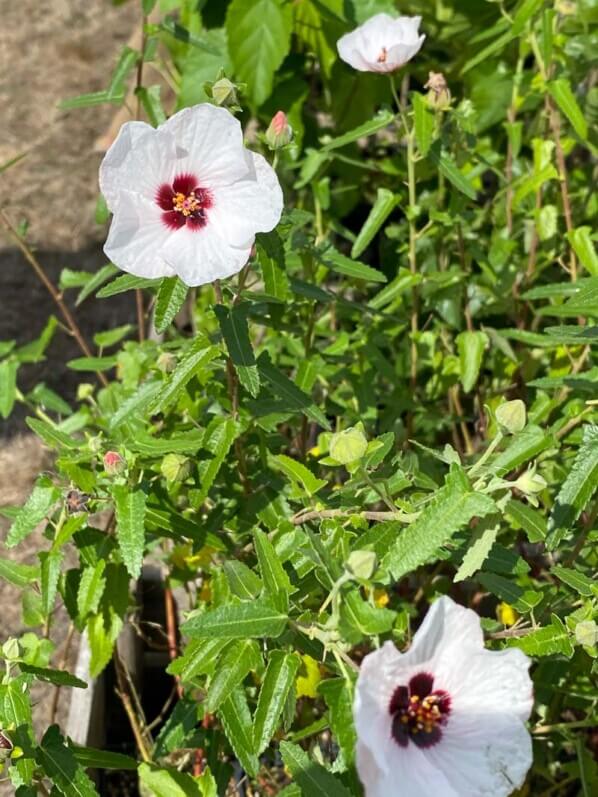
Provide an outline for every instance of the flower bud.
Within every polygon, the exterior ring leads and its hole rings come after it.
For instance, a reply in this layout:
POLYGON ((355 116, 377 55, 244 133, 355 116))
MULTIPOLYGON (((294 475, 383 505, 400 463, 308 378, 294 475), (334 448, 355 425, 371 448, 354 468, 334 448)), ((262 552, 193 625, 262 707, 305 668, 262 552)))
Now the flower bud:
POLYGON ((190 475, 192 470, 192 463, 190 459, 182 455, 172 453, 165 456, 161 464, 161 472, 168 482, 173 483, 185 481, 190 475))
POLYGON ((495 412, 495 417, 501 432, 504 434, 515 434, 522 431, 526 424, 526 408, 524 402, 517 398, 516 400, 508 401, 498 406, 495 412))
POLYGON ((87 383, 79 383, 77 390, 77 401, 83 401, 93 396, 94 388, 93 384, 87 383))
POLYGON ((346 465, 360 460, 366 452, 368 443, 366 438, 360 426, 356 426, 334 434, 330 437, 329 453, 331 457, 342 465, 346 465))
POLYGON ((5 659, 9 661, 18 659, 20 654, 19 644, 17 639, 10 637, 5 642, 2 646, 2 655, 5 659))
POLYGON ((598 645, 598 625, 593 620, 587 620, 578 623, 575 628, 575 633, 576 641, 581 645, 585 647, 591 648, 598 645))
POLYGON ((171 373, 176 366, 177 360, 176 356, 170 352, 162 352, 158 358, 156 363, 159 369, 164 373, 171 373))
POLYGON ((108 475, 113 476, 122 474, 126 468, 126 463, 122 456, 116 452, 112 451, 107 451, 103 458, 104 468, 108 475))
POLYGON ((227 107, 234 107, 238 106, 237 87, 227 77, 223 77, 211 85, 211 95, 213 100, 216 105, 227 107))
POLYGON ((532 467, 524 473, 514 482, 514 486, 526 495, 534 495, 542 492, 546 488, 547 484, 546 480, 540 475, 535 472, 535 467, 532 467))
POLYGON ((293 135, 293 130, 288 121, 286 114, 282 111, 278 111, 273 118, 265 134, 266 140, 270 149, 275 150, 279 149, 287 145, 292 141, 293 135))
POLYGON ((443 74, 430 71, 427 84, 423 87, 429 89, 426 99, 429 106, 433 109, 443 111, 449 109, 451 102, 451 93, 443 74))
POLYGON ((366 580, 370 578, 374 572, 377 562, 376 552, 364 550, 356 550, 350 554, 345 568, 357 578, 362 580, 366 580))

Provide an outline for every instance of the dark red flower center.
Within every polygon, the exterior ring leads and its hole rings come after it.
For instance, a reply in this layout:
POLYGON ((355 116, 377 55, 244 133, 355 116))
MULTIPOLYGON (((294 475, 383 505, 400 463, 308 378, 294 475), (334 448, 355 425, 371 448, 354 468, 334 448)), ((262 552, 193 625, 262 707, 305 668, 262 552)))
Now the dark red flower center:
POLYGON ((212 197, 209 190, 200 186, 196 177, 191 174, 183 174, 178 176, 173 180, 172 185, 166 184, 161 185, 156 193, 156 201, 159 207, 163 210, 162 219, 165 225, 171 229, 177 229, 186 226, 194 230, 200 229, 207 223, 207 216, 206 212, 212 205, 212 197))
POLYGON ((401 685, 394 692, 389 705, 389 712, 392 717, 392 736, 401 747, 406 747, 411 739, 419 748, 431 747, 441 739, 443 726, 446 725, 451 708, 451 698, 445 690, 433 690, 434 679, 431 674, 423 672, 412 677, 407 686, 401 685))

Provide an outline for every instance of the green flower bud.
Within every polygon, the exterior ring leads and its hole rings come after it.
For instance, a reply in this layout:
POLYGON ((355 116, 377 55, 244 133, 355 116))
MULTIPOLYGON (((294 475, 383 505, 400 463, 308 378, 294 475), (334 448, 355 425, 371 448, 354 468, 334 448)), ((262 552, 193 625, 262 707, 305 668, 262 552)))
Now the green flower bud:
POLYGON ((212 98, 217 105, 226 107, 238 105, 237 88, 232 82, 225 77, 224 77, 214 82, 211 88, 212 98))
POLYGON ((373 574, 375 570, 377 562, 376 552, 364 550, 356 550, 351 553, 347 561, 346 569, 357 578, 363 580, 369 579, 373 574))
POLYGON ((10 637, 12 638, 8 638, 2 646, 2 654, 5 660, 12 661, 18 659, 20 655, 20 649, 18 639, 10 637))
POLYGON ((537 474, 534 466, 524 473, 515 481, 514 485, 523 493, 527 495, 534 495, 542 492, 547 486, 547 482, 541 475, 537 474))
POLYGON ((427 82, 424 87, 429 89, 426 99, 428 105, 434 110, 446 111, 450 106, 451 102, 451 93, 443 74, 431 71, 427 82))
POLYGON ((332 435, 330 440, 329 453, 332 458, 341 464, 346 465, 358 461, 365 455, 368 445, 367 440, 360 425, 332 435))
POLYGON ((77 401, 83 401, 92 397, 94 392, 94 385, 87 383, 79 383, 77 390, 77 401))
POLYGON ((192 463, 190 459, 182 455, 172 453, 165 456, 161 464, 161 472, 168 482, 173 483, 185 481, 191 474, 192 470, 192 463))
POLYGON ((526 408, 524 402, 517 398, 516 400, 508 401, 498 406, 495 412, 495 417, 501 432, 504 434, 515 434, 523 430, 526 424, 526 408))
POLYGON ((578 623, 575 628, 575 633, 576 641, 582 646, 591 648, 598 644, 598 625, 593 620, 587 620, 578 623))
POLYGON ((162 352, 158 358, 156 363, 159 369, 164 373, 171 373, 176 366, 177 360, 176 356, 170 352, 162 352))
POLYGON ((273 150, 279 149, 287 145, 292 141, 293 135, 293 130, 288 121, 286 114, 282 111, 278 111, 273 118, 266 132, 265 137, 269 147, 273 150))

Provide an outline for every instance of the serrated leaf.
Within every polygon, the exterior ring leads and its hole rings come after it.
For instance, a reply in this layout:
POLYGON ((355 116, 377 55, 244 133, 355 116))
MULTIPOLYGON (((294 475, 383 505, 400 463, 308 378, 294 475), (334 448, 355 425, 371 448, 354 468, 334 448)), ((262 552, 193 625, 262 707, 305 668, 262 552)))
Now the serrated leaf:
POLYGON ((257 528, 254 532, 255 547, 265 592, 275 606, 283 611, 288 610, 288 597, 292 590, 292 586, 273 545, 266 534, 257 528))
POLYGON ((122 97, 125 92, 125 83, 128 76, 135 66, 140 57, 140 53, 125 45, 122 51, 116 66, 112 75, 111 81, 107 90, 107 98, 109 101, 122 97))
POLYGON ((294 684, 300 661, 299 656, 295 653, 287 653, 281 650, 274 650, 271 654, 261 687, 254 719, 253 738, 254 751, 259 756, 267 747, 278 726, 285 704, 288 695, 294 684))
POLYGON ((240 431, 239 425, 233 419, 217 416, 210 423, 205 432, 202 446, 213 456, 209 459, 203 460, 198 463, 198 468, 201 485, 196 501, 196 505, 203 503, 229 451, 240 431))
POLYGON ((500 527, 500 523, 493 518, 489 517, 482 520, 475 529, 471 542, 459 568, 454 578, 454 582, 459 582, 471 577, 481 568, 496 540, 500 527))
POLYGON ((505 512, 506 516, 515 521, 518 525, 522 527, 531 543, 540 542, 545 539, 547 531, 547 521, 541 513, 529 506, 511 498, 507 504, 505 512))
POLYGON ((473 186, 461 171, 450 155, 441 151, 440 147, 435 144, 429 149, 429 155, 440 171, 453 186, 470 199, 475 200, 477 196, 476 190, 473 186))
POLYGON ((592 276, 598 277, 598 256, 591 237, 591 228, 588 226, 582 226, 567 233, 567 237, 575 252, 582 264, 592 276))
POLYGON ((598 425, 589 425, 584 428, 583 441, 578 451, 572 466, 558 494, 550 515, 548 525, 548 536, 547 545, 550 550, 554 550, 563 538, 571 534, 575 523, 598 487, 598 425))
POLYGON ((0 362, 0 414, 4 419, 8 418, 12 411, 16 398, 16 393, 17 385, 16 380, 19 364, 16 360, 9 359, 0 362))
POLYGON ((153 759, 159 760, 179 749, 188 745, 188 740, 194 732, 198 723, 199 706, 197 701, 193 698, 183 697, 177 704, 163 725, 155 742, 153 753, 153 759))
POLYGON ((59 450, 63 448, 74 450, 81 446, 79 442, 63 432, 58 428, 43 420, 31 418, 26 418, 26 422, 29 428, 45 442, 48 446, 59 450))
POLYGON ((154 325, 158 333, 164 332, 172 322, 182 306, 188 294, 188 287, 182 282, 178 276, 168 277, 162 279, 157 293, 154 320, 154 325))
POLYGON ((262 583, 259 577, 246 565, 242 562, 236 559, 232 559, 223 563, 223 570, 226 576, 231 592, 242 600, 250 600, 257 597, 262 588, 262 583))
POLYGON ((370 243, 386 221, 388 217, 396 206, 398 202, 398 197, 391 191, 385 188, 378 188, 376 199, 353 245, 351 252, 351 258, 355 259, 360 256, 370 243))
POLYGON ((131 757, 123 754, 109 751, 99 750, 93 748, 75 745, 71 743, 69 747, 78 763, 86 769, 136 770, 138 766, 138 762, 131 757))
POLYGON ((528 425, 523 431, 513 436, 507 448, 492 460, 490 469, 492 473, 501 477, 523 464, 532 460, 540 453, 554 444, 554 437, 536 425, 528 425))
POLYGON ((116 534, 123 561, 131 577, 136 578, 140 575, 143 558, 145 542, 145 528, 146 494, 140 489, 132 489, 125 485, 115 485, 112 489, 112 495, 115 503, 116 521, 116 534))
POLYGON ((229 44, 229 49, 235 72, 240 80, 247 83, 249 96, 256 106, 261 105, 271 94, 273 85, 274 75, 289 51, 292 26, 292 9, 288 3, 283 3, 279 0, 233 0, 227 8, 226 27, 229 44))
POLYGON ((168 673, 179 676, 183 682, 189 681, 198 675, 208 673, 224 649, 230 644, 228 639, 201 639, 193 640, 185 649, 183 654, 171 662, 167 669, 168 673))
POLYGON ((84 621, 89 614, 96 613, 106 585, 106 581, 103 575, 106 564, 105 559, 99 559, 95 566, 85 568, 82 573, 77 594, 77 608, 80 620, 84 621))
POLYGON ((75 304, 76 307, 80 306, 86 298, 94 292, 110 278, 118 273, 118 269, 113 264, 107 264, 92 275, 80 292, 77 297, 75 304))
POLYGON ((432 144, 434 134, 435 122, 434 116, 429 107, 424 96, 416 91, 411 94, 414 111, 414 120, 415 136, 418 149, 421 155, 425 157, 428 153, 432 144))
POLYGON ((43 552, 39 553, 39 558, 41 563, 40 574, 40 583, 42 603, 42 611, 47 618, 53 611, 55 602, 59 577, 64 554, 62 550, 43 552))
POLYGON ((312 797, 351 797, 351 793, 346 788, 333 774, 310 758, 302 748, 295 744, 283 741, 280 745, 281 754, 284 762, 301 788, 303 794, 312 797))
POLYGON ((277 233, 260 234, 257 239, 257 250, 258 258, 262 271, 265 291, 268 296, 278 301, 283 302, 287 299, 290 291, 288 278, 285 271, 285 256, 282 242, 277 233))
POLYGON ((466 393, 470 392, 477 383, 485 349, 488 344, 488 337, 484 332, 476 331, 464 331, 459 334, 456 339, 459 355, 460 380, 466 393))
POLYGON ((39 568, 34 566, 23 564, 0 558, 0 578, 22 589, 30 584, 39 578, 39 568))
POLYGON ((251 776, 255 776, 259 768, 259 761, 253 749, 252 727, 251 716, 244 690, 237 687, 220 707, 218 714, 221 720, 227 737, 241 765, 251 776))
POLYGON ((574 648, 568 630, 560 619, 556 615, 552 615, 552 624, 537 629, 523 637, 509 642, 510 646, 518 647, 530 656, 539 657, 561 654, 569 658, 574 654, 574 648))
POLYGON ((42 476, 38 480, 25 504, 19 511, 8 533, 6 540, 7 547, 13 547, 27 537, 43 519, 47 517, 58 498, 60 493, 47 476, 42 476))
POLYGON ((139 277, 129 274, 122 274, 102 288, 97 293, 97 298, 108 298, 117 294, 131 290, 143 289, 151 287, 157 287, 159 281, 155 279, 150 279, 139 277))
POLYGON ((343 678, 334 678, 319 682, 318 691, 324 698, 329 710, 330 727, 342 751, 344 760, 349 767, 353 763, 355 747, 357 739, 353 716, 353 692, 352 685, 343 678))
POLYGON ((553 565, 550 570, 558 579, 569 586, 582 596, 591 597, 598 587, 593 579, 575 569, 558 565, 553 565))
POLYGON ((249 336, 249 332, 244 305, 240 304, 230 309, 218 304, 214 309, 231 359, 235 367, 241 383, 254 398, 258 395, 260 387, 260 378, 249 336))
POLYGON ((301 411, 309 418, 329 430, 331 425, 321 410, 315 405, 310 396, 303 391, 290 379, 271 363, 266 352, 258 358, 258 366, 261 376, 267 381, 275 395, 283 399, 290 409, 301 411))
POLYGON ((483 517, 496 511, 496 505, 488 496, 474 492, 462 469, 458 465, 453 465, 443 487, 438 490, 431 501, 426 505, 418 519, 402 532, 394 545, 383 559, 383 566, 389 569, 396 580, 430 560, 439 548, 450 540, 455 533, 465 526, 475 517, 483 517))
POLYGON ((562 113, 566 116, 577 134, 582 140, 587 141, 588 137, 588 128, 587 123, 574 95, 568 78, 560 78, 549 82, 547 86, 550 94, 557 104, 562 113))
POLYGON ((44 772, 53 782, 57 788, 64 797, 97 797, 98 793, 82 766, 78 763, 73 753, 66 744, 57 726, 53 724, 46 732, 39 746, 36 750, 36 760, 44 772))
POLYGON ((207 710, 212 713, 216 711, 234 689, 240 685, 251 670, 256 670, 260 665, 261 658, 258 644, 253 639, 246 639, 230 646, 219 660, 214 677, 211 682, 208 690, 207 705, 207 710))
POLYGON ((191 637, 237 639, 242 638, 275 638, 281 635, 286 625, 288 619, 287 615, 265 601, 255 601, 225 605, 200 615, 192 617, 183 624, 182 629, 184 633, 191 637))
POLYGON ((204 368, 219 355, 218 347, 210 346, 204 338, 197 338, 193 343, 182 360, 178 364, 174 371, 169 374, 161 390, 150 403, 148 410, 154 413, 164 410, 177 400, 189 381, 194 377, 197 372, 204 368))
POLYGON ((310 496, 314 495, 327 484, 326 480, 319 479, 303 464, 283 454, 277 456, 273 456, 272 460, 283 473, 293 482, 301 486, 306 493, 310 496))
POLYGON ((65 686, 75 688, 87 688, 88 684, 84 681, 68 672, 61 670, 39 667, 28 664, 20 661, 19 666, 22 672, 29 674, 38 680, 60 686, 65 686))

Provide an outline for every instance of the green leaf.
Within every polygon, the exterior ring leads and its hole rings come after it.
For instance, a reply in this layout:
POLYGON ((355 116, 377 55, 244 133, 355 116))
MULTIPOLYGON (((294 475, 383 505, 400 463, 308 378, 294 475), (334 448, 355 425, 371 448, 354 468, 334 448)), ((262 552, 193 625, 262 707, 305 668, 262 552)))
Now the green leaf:
POLYGON ((579 570, 558 565, 553 565, 550 570, 551 574, 556 575, 559 580, 568 585, 578 593, 583 596, 591 597, 594 593, 596 588, 595 582, 589 577, 579 571, 579 570))
POLYGON ((335 776, 321 765, 312 760, 302 748, 295 744, 283 741, 280 745, 281 754, 284 762, 301 788, 303 794, 310 797, 351 797, 351 794, 335 776))
POLYGON ((216 638, 212 639, 202 639, 192 640, 181 656, 172 661, 167 669, 168 673, 179 676, 183 682, 191 681, 195 676, 209 672, 224 649, 230 644, 229 640, 216 638))
POLYGON ((107 298, 131 290, 141 289, 158 286, 159 281, 155 279, 150 279, 139 277, 129 274, 122 274, 116 277, 112 282, 100 289, 97 294, 97 298, 107 298))
POLYGON ((256 529, 254 533, 255 548, 264 585, 265 593, 276 607, 285 612, 288 608, 288 596, 293 591, 289 578, 271 541, 263 531, 256 529))
POLYGON ((158 333, 164 332, 169 326, 181 308, 187 296, 188 288, 177 276, 172 277, 167 277, 162 279, 157 293, 154 321, 154 325, 158 333))
POLYGON ((564 537, 571 535, 575 523, 598 487, 598 425, 589 425, 584 428, 583 441, 578 451, 572 466, 558 494, 549 518, 548 529, 548 548, 553 551, 564 537))
POLYGON ((209 460, 202 460, 198 465, 201 487, 196 500, 196 505, 203 503, 230 449, 240 432, 240 427, 233 419, 216 416, 210 423, 206 429, 202 443, 202 448, 206 449, 212 456, 209 460))
POLYGON ((365 637, 386 633, 392 629, 396 616, 394 612, 385 608, 374 606, 361 597, 359 590, 353 589, 344 595, 340 607, 340 627, 342 635, 346 641, 356 644, 365 637))
POLYGON ((161 86, 157 84, 147 87, 140 87, 136 88, 135 93, 139 98, 144 109, 151 124, 156 127, 166 122, 167 117, 162 104, 160 96, 161 92, 161 86))
POLYGON ((290 48, 292 24, 292 10, 290 4, 277 0, 233 0, 227 8, 226 25, 230 54, 237 77, 248 84, 249 97, 256 106, 260 105, 271 95, 275 73, 281 65, 290 48))
POLYGON ((488 496, 474 492, 462 469, 458 465, 453 465, 443 487, 438 490, 430 502, 426 505, 418 519, 404 530, 383 560, 383 566, 390 570, 396 580, 414 570, 431 559, 441 546, 447 543, 457 531, 464 527, 475 517, 483 517, 496 511, 496 505, 488 496))
POLYGON ((242 766, 250 776, 254 777, 257 773, 259 768, 259 761, 253 749, 252 727, 251 716, 243 688, 236 688, 221 706, 218 713, 228 739, 234 752, 242 766))
POLYGON ((80 306, 86 298, 94 292, 110 278, 118 273, 118 269, 113 264, 107 264, 100 269, 95 273, 91 277, 87 282, 78 295, 75 304, 76 308, 80 306))
POLYGON ((47 618, 53 611, 55 602, 59 577, 64 554, 62 550, 57 551, 43 552, 38 554, 41 563, 40 574, 40 583, 42 603, 42 611, 47 618))
POLYGON ((324 144, 319 151, 324 152, 328 152, 354 142, 362 138, 367 137, 383 129, 395 120, 395 114, 388 110, 382 110, 372 119, 334 139, 324 144))
POLYGON ((250 638, 276 638, 283 633, 288 619, 287 615, 265 601, 255 601, 248 603, 232 603, 199 615, 192 617, 183 624, 182 629, 184 633, 191 637, 237 639, 250 638))
POLYGON ((92 567, 88 567, 83 570, 79 584, 77 595, 77 608, 79 615, 79 619, 84 621, 89 614, 96 613, 106 585, 106 580, 103 576, 106 564, 105 559, 101 559, 92 567))
POLYGON ((271 457, 272 462, 293 482, 298 485, 310 496, 314 495, 327 484, 326 480, 319 479, 303 464, 285 455, 281 455, 271 457))
POLYGON ((163 725, 155 742, 153 753, 154 760, 158 760, 179 749, 188 746, 189 740, 194 733, 198 723, 199 706, 196 699, 183 697, 177 703, 163 725))
POLYGON ((327 246, 324 250, 315 252, 318 261, 328 268, 333 271, 353 278, 373 282, 386 282, 387 278, 383 273, 359 261, 347 257, 331 246, 327 246))
POLYGON ((39 568, 37 567, 18 563, 0 557, 0 578, 22 589, 39 578, 39 568))
POLYGON ((490 471, 501 478, 512 470, 527 462, 531 461, 541 452, 555 444, 553 436, 535 425, 528 425, 523 431, 511 437, 509 446, 492 460, 490 471))
POLYGON ((17 389, 16 380, 19 364, 16 360, 9 359, 0 362, 0 414, 4 419, 8 418, 12 411, 16 398, 16 393, 17 389))
POLYGON ((39 667, 28 664, 20 661, 19 666, 22 672, 32 675, 38 680, 60 686, 65 686, 75 688, 87 688, 88 684, 84 681, 66 671, 54 669, 39 667))
POLYGON ((512 580, 492 572, 483 572, 477 575, 477 579, 483 587, 494 594, 501 600, 509 604, 516 604, 523 595, 523 589, 512 580))
POLYGON ((138 769, 140 782, 150 794, 156 797, 202 797, 202 792, 198 784, 192 776, 173 768, 160 767, 146 762, 140 764, 138 769))
POLYGON ((122 51, 112 76, 110 84, 107 90, 107 101, 122 98, 125 92, 125 83, 128 76, 134 68, 140 57, 140 53, 125 45, 122 51))
POLYGON ((446 178, 452 184, 462 193, 470 199, 475 200, 477 196, 476 190, 469 181, 463 174, 453 160, 451 156, 441 151, 440 146, 433 145, 430 149, 429 155, 440 171, 446 178))
POLYGON ((566 116, 577 134, 584 141, 588 141, 588 130, 587 123, 574 95, 569 80, 565 78, 560 78, 548 83, 548 91, 557 104, 562 113, 566 116))
POLYGON ((329 710, 329 716, 330 726, 342 751, 344 761, 350 766, 353 762, 357 737, 353 717, 353 691, 351 683, 342 678, 332 678, 319 683, 318 692, 323 695, 329 710))
POLYGON ((210 346, 204 338, 197 338, 192 344, 184 357, 178 364, 174 371, 170 373, 163 387, 150 403, 148 410, 153 414, 164 410, 177 400, 189 381, 202 369, 206 367, 209 363, 219 355, 218 347, 210 346))
POLYGON ((568 239, 580 261, 589 273, 593 276, 598 277, 598 256, 591 237, 591 228, 588 226, 582 226, 566 234, 568 239))
POLYGON ((477 382, 483 358, 484 352, 488 344, 488 337, 484 332, 476 331, 464 331, 459 334, 456 339, 459 355, 460 380, 466 393, 470 392, 475 386, 477 382))
POLYGON ((553 614, 551 624, 540 628, 523 637, 509 641, 509 646, 518 647, 530 656, 539 657, 561 654, 570 659, 575 651, 568 630, 560 619, 553 614))
POLYGON ((545 539, 547 531, 547 522, 542 514, 528 505, 516 500, 512 499, 507 503, 505 513, 507 517, 522 527, 531 543, 541 542, 545 539))
POLYGON ((471 577, 481 568, 496 540, 500 528, 500 524, 495 518, 487 517, 482 520, 475 528, 470 545, 454 578, 454 582, 459 582, 471 577))
POLYGON ((274 650, 270 655, 269 661, 260 691, 254 719, 253 738, 253 745, 255 753, 259 756, 267 747, 277 727, 290 691, 293 687, 300 662, 299 656, 295 653, 287 653, 281 650, 274 650))
POLYGON ((98 794, 92 782, 81 765, 79 764, 72 751, 66 744, 57 726, 53 724, 46 732, 39 746, 36 750, 36 760, 44 772, 52 781, 64 797, 97 797, 98 794))
POLYGON ((131 324, 127 324, 102 332, 96 333, 93 338, 95 344, 99 347, 105 348, 114 345, 124 339, 134 328, 131 324))
POLYGON ((134 759, 124 754, 70 744, 70 749, 78 763, 86 769, 136 770, 138 766, 138 762, 134 759))
POLYGON ((231 693, 235 689, 241 684, 250 671, 256 671, 260 665, 261 659, 258 643, 251 639, 246 639, 230 646, 219 660, 214 677, 211 682, 208 690, 207 709, 211 713, 215 712, 231 693))
POLYGON ((146 494, 140 489, 132 489, 125 485, 113 485, 112 494, 115 503, 116 521, 116 534, 123 561, 131 577, 137 578, 141 571, 145 542, 145 528, 146 494))
POLYGON ((74 450, 80 447, 79 442, 63 432, 58 428, 43 420, 31 418, 26 418, 26 422, 29 428, 50 447, 59 450, 63 448, 74 450))
POLYGON ((285 401, 289 408, 303 412, 307 417, 329 430, 331 425, 320 409, 313 403, 312 399, 270 362, 269 355, 265 352, 258 359, 258 366, 261 376, 267 381, 274 393, 285 401))
POLYGON ((396 206, 398 202, 397 196, 391 191, 385 188, 378 188, 376 200, 353 245, 351 252, 351 258, 355 259, 360 256, 370 243, 386 221, 391 212, 396 206))
POLYGON ((120 104, 124 99, 124 92, 119 95, 109 97, 107 89, 102 91, 94 92, 82 94, 62 101, 58 104, 59 109, 64 110, 76 109, 94 106, 110 102, 114 104, 120 104))
POLYGON ((230 309, 218 304, 214 309, 231 359, 235 367, 241 383, 254 398, 258 395, 260 387, 260 378, 249 336, 249 332, 244 305, 237 305, 230 309))
POLYGON ((223 567, 231 592, 242 600, 250 600, 257 597, 262 588, 262 583, 259 577, 246 565, 237 559, 233 559, 228 561, 224 562, 223 567))
POLYGON ((257 253, 263 276, 265 292, 270 297, 281 302, 286 301, 290 291, 288 278, 285 271, 285 256, 282 241, 276 232, 267 234, 260 234, 257 239, 257 253))
POLYGON ((67 366, 73 370, 86 372, 95 371, 104 372, 102 371, 110 370, 116 366, 117 362, 116 356, 107 356, 103 357, 86 357, 76 358, 67 362, 67 366))
POLYGON ((415 135, 417 146, 421 155, 425 157, 428 153, 432 144, 434 135, 435 123, 434 115, 430 110, 424 96, 417 92, 412 92, 411 96, 414 110, 414 117, 415 135))
POLYGON ((7 547, 13 547, 28 536, 42 520, 47 517, 58 499, 60 494, 51 481, 47 476, 41 476, 38 480, 25 504, 19 511, 8 533, 6 540, 7 547))

